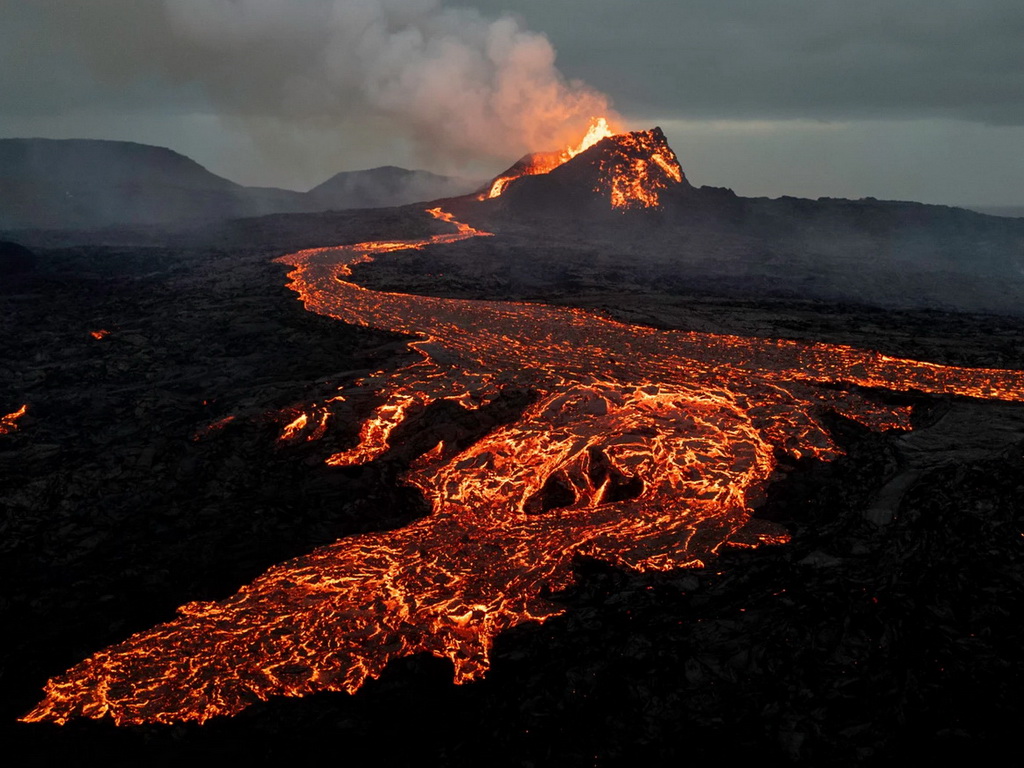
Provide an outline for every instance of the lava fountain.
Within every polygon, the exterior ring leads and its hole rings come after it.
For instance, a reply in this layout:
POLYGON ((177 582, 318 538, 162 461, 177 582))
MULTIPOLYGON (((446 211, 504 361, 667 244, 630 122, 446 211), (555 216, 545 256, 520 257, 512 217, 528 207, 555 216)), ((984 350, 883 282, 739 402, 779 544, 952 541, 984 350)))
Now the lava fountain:
MULTIPOLYGON (((379 394, 379 405, 362 425, 358 444, 325 460, 335 466, 368 463, 388 451, 396 428, 434 402, 449 401, 469 410, 482 408, 509 391, 530 392, 533 400, 518 418, 468 445, 441 440, 411 463, 403 478, 428 499, 432 513, 399 530, 351 536, 273 568, 223 601, 186 603, 176 618, 99 652, 47 683, 44 700, 23 720, 65 722, 72 717, 109 717, 119 724, 197 720, 232 714, 273 695, 300 696, 319 691, 355 691, 394 659, 421 652, 452 660, 455 683, 471 681, 486 673, 493 638, 513 626, 544 621, 562 610, 545 596, 572 584, 574 560, 583 556, 635 571, 701 567, 725 547, 784 542, 785 531, 751 519, 751 509, 762 496, 782 456, 832 459, 842 453, 823 424, 825 413, 838 413, 876 430, 910 428, 910 408, 885 404, 870 393, 876 388, 1024 402, 1024 373, 1013 371, 945 367, 841 346, 662 330, 625 324, 579 309, 510 302, 456 300, 367 290, 351 281, 351 267, 380 254, 487 236, 436 208, 428 213, 452 225, 454 232, 416 240, 384 241, 302 251, 285 257, 291 286, 309 310, 344 322, 413 335, 419 360, 393 372, 380 372, 355 386, 379 394)), ((606 189, 611 205, 648 206, 651 187, 634 177, 636 148, 658 137, 651 131, 603 139, 626 160, 610 165, 606 189)), ((311 405, 287 424, 282 440, 317 439, 324 433, 338 397, 311 405)), ((682 179, 674 156, 648 154, 643 168, 660 172, 655 189, 682 179)))
POLYGON ((583 139, 578 144, 559 151, 534 153, 525 156, 506 171, 495 178, 480 196, 480 200, 498 197, 503 194, 511 183, 524 176, 545 174, 558 167, 595 145, 603 139, 611 137, 615 135, 606 117, 593 119, 589 128, 583 139))

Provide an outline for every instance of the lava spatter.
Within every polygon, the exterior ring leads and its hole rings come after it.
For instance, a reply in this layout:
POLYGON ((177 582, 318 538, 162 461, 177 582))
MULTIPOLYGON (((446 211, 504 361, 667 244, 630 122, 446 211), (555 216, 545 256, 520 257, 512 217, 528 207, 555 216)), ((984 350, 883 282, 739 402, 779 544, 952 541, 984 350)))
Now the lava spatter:
POLYGON ((660 206, 662 192, 671 186, 683 183, 684 174, 676 156, 667 143, 659 128, 648 131, 641 131, 614 137, 608 141, 610 146, 600 161, 600 180, 595 191, 607 194, 613 208, 619 209, 642 208, 656 208, 660 206))
MULTIPOLYGON (((225 600, 182 605, 178 617, 95 654, 47 684, 44 699, 24 720, 65 722, 72 717, 109 717, 120 724, 198 720, 237 713, 256 700, 324 691, 355 691, 393 660, 420 651, 451 660, 456 683, 477 679, 487 671, 493 638, 510 627, 544 620, 562 610, 543 596, 572 584, 574 558, 585 556, 639 572, 701 566, 726 547, 785 541, 782 529, 750 524, 751 505, 762 495, 782 455, 828 460, 842 453, 823 425, 823 415, 834 411, 874 429, 910 429, 910 410, 873 400, 865 387, 1024 401, 1024 373, 938 366, 840 346, 672 331, 627 325, 578 309, 521 303, 446 299, 366 290, 350 281, 350 267, 379 253, 485 236, 436 208, 430 214, 453 225, 457 231, 429 238, 308 250, 285 257, 291 286, 311 311, 350 323, 414 335, 421 359, 395 372, 374 375, 357 386, 378 391, 384 399, 363 425, 357 446, 325 458, 332 466, 370 462, 388 450, 396 428, 416 412, 442 399, 475 410, 511 390, 533 393, 533 400, 520 416, 468 445, 440 441, 411 463, 403 478, 422 492, 433 512, 402 529, 349 537, 272 568, 225 600)), ((282 437, 311 436, 309 416, 289 423, 282 437)))

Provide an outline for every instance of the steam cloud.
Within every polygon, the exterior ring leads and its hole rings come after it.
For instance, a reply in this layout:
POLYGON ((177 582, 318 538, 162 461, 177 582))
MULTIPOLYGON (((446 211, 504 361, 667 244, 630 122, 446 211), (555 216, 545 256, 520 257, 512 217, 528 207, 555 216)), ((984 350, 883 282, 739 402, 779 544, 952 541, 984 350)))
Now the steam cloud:
POLYGON ((389 130, 403 134, 418 152, 440 162, 492 159, 506 161, 531 150, 560 148, 580 139, 592 117, 609 113, 608 99, 581 83, 567 80, 555 67, 555 50, 545 36, 528 30, 510 16, 490 20, 470 8, 443 8, 440 0, 170 0, 140 3, 135 0, 91 0, 86 9, 70 10, 62 3, 51 5, 51 14, 78 30, 76 39, 97 71, 110 79, 156 79, 204 89, 223 119, 252 128, 269 121, 329 130, 331 123, 355 116, 381 120, 389 130), (104 34, 96 34, 100 17, 112 25, 104 34))

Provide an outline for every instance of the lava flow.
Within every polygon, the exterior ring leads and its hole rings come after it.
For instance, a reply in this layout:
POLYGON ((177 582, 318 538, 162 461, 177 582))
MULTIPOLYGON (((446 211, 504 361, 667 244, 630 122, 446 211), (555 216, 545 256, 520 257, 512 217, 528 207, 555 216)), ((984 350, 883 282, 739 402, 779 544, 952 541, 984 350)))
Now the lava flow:
POLYGON ((18 421, 28 412, 28 405, 24 405, 16 411, 0 417, 0 435, 4 435, 11 434, 18 429, 18 421))
MULTIPOLYGON (((277 442, 283 443, 295 441, 302 439, 309 442, 318 440, 326 434, 331 413, 327 405, 312 404, 306 410, 298 411, 296 416, 284 426, 277 442)), ((330 402, 340 401, 344 398, 333 398, 330 402)), ((287 412, 296 413, 291 408, 287 412)))
MULTIPOLYGON (((511 627, 547 619, 563 610, 545 596, 573 583, 573 563, 582 556, 636 571, 701 567, 725 547, 785 542, 785 531, 750 519, 783 455, 831 460, 841 453, 822 422, 833 411, 875 429, 910 429, 910 408, 883 404, 868 388, 1024 401, 1024 372, 947 367, 899 359, 842 346, 659 330, 620 323, 580 309, 522 303, 458 300, 372 291, 350 282, 351 266, 382 252, 421 248, 485 235, 435 209, 431 214, 456 226, 456 232, 422 239, 307 250, 286 256, 291 287, 311 311, 349 323, 413 335, 419 360, 393 372, 379 372, 355 386, 380 394, 380 404, 363 425, 358 444, 327 459, 333 465, 367 463, 388 452, 397 427, 441 400, 469 410, 485 408, 505 393, 530 393, 532 400, 518 418, 468 444, 446 433, 409 466, 403 480, 421 491, 433 512, 402 529, 348 537, 272 568, 225 600, 185 604, 176 618, 99 652, 47 683, 44 700, 23 720, 64 722, 75 716, 109 717, 119 724, 197 720, 234 713, 273 695, 299 696, 318 691, 355 691, 394 659, 421 652, 452 660, 458 684, 485 674, 493 639, 511 627)), ((305 412, 285 428, 284 439, 320 433, 332 405, 327 402, 305 412)))

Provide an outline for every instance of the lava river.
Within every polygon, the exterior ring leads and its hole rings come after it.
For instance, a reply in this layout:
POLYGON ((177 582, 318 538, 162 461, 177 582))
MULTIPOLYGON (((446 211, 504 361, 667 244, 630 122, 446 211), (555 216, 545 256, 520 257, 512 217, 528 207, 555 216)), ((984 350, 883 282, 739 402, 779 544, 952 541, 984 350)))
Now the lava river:
MULTIPOLYGON (((392 373, 379 373, 355 386, 379 392, 379 406, 362 426, 359 445, 325 459, 334 466, 369 462, 387 451, 394 427, 434 401, 449 400, 468 410, 483 407, 509 388, 534 394, 521 416, 465 447, 440 443, 414 461, 403 477, 429 500, 433 513, 399 530, 348 537, 272 568, 225 600, 182 605, 178 617, 101 651, 46 684, 45 698, 24 720, 64 722, 73 716, 110 717, 119 724, 197 720, 234 713, 272 695, 296 696, 327 690, 354 692, 395 658, 424 651, 453 661, 455 682, 475 680, 486 672, 492 640, 505 629, 557 615, 561 608, 544 597, 572 583, 574 558, 586 556, 626 569, 659 570, 702 566, 723 547, 785 542, 784 532, 750 520, 751 507, 762 496, 781 455, 830 459, 841 453, 822 424, 824 413, 834 411, 875 429, 910 429, 910 409, 883 404, 871 390, 908 390, 1017 401, 1024 401, 1024 376, 1021 372, 943 367, 839 346, 658 330, 622 324, 583 310, 522 303, 455 300, 370 291, 350 282, 350 267, 379 253, 485 236, 436 209, 432 215, 451 223, 457 231, 421 240, 371 243, 304 251, 285 257, 292 286, 309 310, 350 323, 415 335, 419 360, 392 373)), ((310 405, 308 416, 290 424, 287 436, 322 436, 331 415, 332 401, 310 405)))

